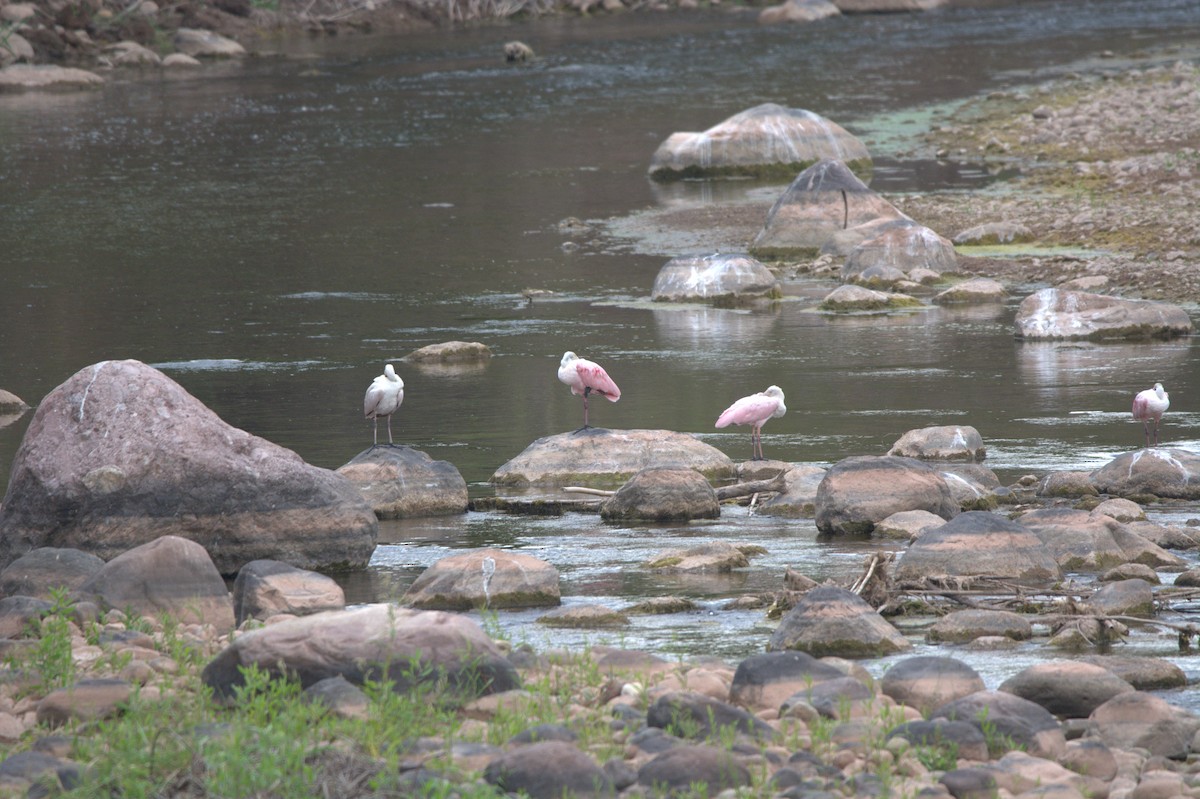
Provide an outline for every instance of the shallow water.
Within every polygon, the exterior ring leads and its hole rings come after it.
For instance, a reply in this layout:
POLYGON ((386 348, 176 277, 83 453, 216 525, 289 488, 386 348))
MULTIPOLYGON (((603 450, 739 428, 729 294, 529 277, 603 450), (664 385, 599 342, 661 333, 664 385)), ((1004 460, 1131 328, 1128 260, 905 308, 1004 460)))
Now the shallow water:
MULTIPOLYGON (((1141 430, 1127 418, 1130 395, 1160 379, 1173 396, 1164 436, 1173 446, 1197 447, 1192 397, 1200 387, 1192 341, 1135 345, 1027 344, 1012 339, 1012 311, 1027 285, 1003 308, 831 317, 810 310, 829 284, 791 283, 785 301, 759 312, 647 303, 653 277, 666 259, 712 243, 631 233, 641 210, 742 198, 758 202, 783 188, 744 181, 651 184, 644 174, 653 149, 672 131, 701 129, 767 100, 819 112, 863 137, 878 157, 875 187, 884 192, 962 190, 1004 179, 975 164, 931 161, 913 139, 956 102, 977 93, 1029 84, 1072 71, 1168 62, 1196 41, 1200 23, 1191 0, 1057 1, 951 9, 928 15, 847 17, 809 26, 759 28, 750 17, 718 12, 555 20, 410 37, 284 42, 284 56, 221 66, 193 75, 133 80, 114 74, 104 89, 87 94, 0 96, 0 385, 33 402, 78 370, 103 359, 132 357, 156 365, 230 422, 333 469, 370 444, 370 426, 358 415, 363 391, 385 363, 423 345, 451 339, 482 340, 496 355, 485 367, 456 369, 399 368, 407 398, 394 423, 397 439, 456 464, 478 496, 494 470, 538 437, 578 426, 580 405, 554 377, 559 357, 567 348, 603 363, 625 392, 619 404, 594 403, 592 420, 602 426, 688 430, 739 459, 750 452, 745 430, 713 430, 715 416, 734 399, 774 383, 785 389, 789 412, 763 431, 768 456, 820 464, 885 451, 907 429, 942 423, 973 424, 986 439, 989 465, 1005 480, 1055 469, 1090 469, 1141 443, 1141 430), (514 37, 528 42, 541 57, 526 67, 502 64, 501 45, 514 37), (587 220, 591 230, 574 237, 557 229, 567 215, 587 220), (556 292, 529 305, 520 292, 529 286, 556 292)), ((549 520, 473 513, 461 518, 386 523, 371 569, 346 581, 353 602, 398 596, 422 568, 452 550, 489 545, 520 548, 561 569, 565 602, 621 604, 647 596, 683 594, 703 603, 696 614, 642 618, 621 634, 550 632, 529 623, 538 613, 501 613, 496 622, 510 635, 542 646, 608 640, 670 653, 740 656, 761 650, 772 626, 759 614, 718 610, 729 595, 776 589, 787 564, 820 579, 849 576, 878 542, 819 542, 811 522, 770 520, 731 510, 718 522, 666 527, 613 527, 582 513, 549 520), (704 580, 649 575, 638 566, 660 548, 712 539, 761 544, 770 551, 742 573, 704 580)), ((0 485, 29 422, 28 416, 0 430, 0 485)), ((1008 654, 977 660, 986 675, 1013 665, 1008 654)))

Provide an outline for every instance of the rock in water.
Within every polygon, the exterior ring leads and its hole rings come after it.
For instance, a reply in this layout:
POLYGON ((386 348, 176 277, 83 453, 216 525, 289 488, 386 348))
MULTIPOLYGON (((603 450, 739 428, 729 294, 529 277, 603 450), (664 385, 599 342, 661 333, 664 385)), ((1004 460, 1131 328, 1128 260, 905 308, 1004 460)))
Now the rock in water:
POLYGON ((354 482, 380 519, 424 517, 465 513, 468 505, 468 490, 464 479, 455 466, 446 461, 436 461, 424 452, 404 446, 377 446, 366 450, 338 469, 337 473, 354 482))
POLYGON ((1191 334, 1192 324, 1186 311, 1179 306, 1167 303, 1127 299, 1083 292, 1048 288, 1037 291, 1025 298, 1018 307, 1015 320, 1016 337, 1031 340, 1081 339, 1086 340, 1122 339, 1133 340, 1166 339, 1191 334))
POLYGON ((267 557, 304 568, 325 569, 365 566, 374 550, 379 523, 352 483, 333 472, 307 464, 296 453, 228 425, 170 378, 140 361, 104 361, 81 370, 45 397, 32 419, 15 458, 0 518, 0 566, 40 546, 76 548, 108 560, 134 547, 171 534, 202 544, 222 574, 235 574, 244 563, 267 557))

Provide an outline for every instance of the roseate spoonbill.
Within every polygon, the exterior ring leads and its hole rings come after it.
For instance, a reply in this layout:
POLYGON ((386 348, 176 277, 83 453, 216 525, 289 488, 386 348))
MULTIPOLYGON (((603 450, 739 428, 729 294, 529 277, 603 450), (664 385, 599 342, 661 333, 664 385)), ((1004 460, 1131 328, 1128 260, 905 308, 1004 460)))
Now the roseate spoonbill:
POLYGON ((1146 444, 1148 448, 1151 444, 1151 435, 1150 422, 1154 421, 1153 436, 1154 447, 1159 445, 1159 427, 1163 413, 1169 408, 1169 395, 1164 389, 1161 383, 1156 383, 1152 389, 1147 389, 1140 392, 1135 396, 1132 405, 1132 415, 1134 420, 1139 420, 1143 422, 1146 444))
POLYGON ((367 390, 364 399, 364 416, 374 421, 374 446, 378 446, 377 421, 379 417, 387 417, 389 445, 393 444, 391 426, 391 417, 399 408, 404 398, 404 383, 395 371, 393 365, 389 363, 385 367, 384 374, 376 377, 367 390))
POLYGON ((584 423, 576 432, 588 429, 588 398, 591 393, 599 394, 612 402, 618 401, 621 395, 620 389, 601 366, 589 360, 578 357, 574 352, 567 351, 563 356, 558 371, 558 379, 570 387, 572 394, 583 397, 584 423))
POLYGON ((762 392, 741 398, 735 402, 720 415, 715 424, 715 428, 723 428, 733 424, 739 425, 750 424, 752 441, 752 460, 763 460, 761 437, 761 428, 769 419, 783 416, 786 412, 783 391, 777 386, 772 385, 762 392))

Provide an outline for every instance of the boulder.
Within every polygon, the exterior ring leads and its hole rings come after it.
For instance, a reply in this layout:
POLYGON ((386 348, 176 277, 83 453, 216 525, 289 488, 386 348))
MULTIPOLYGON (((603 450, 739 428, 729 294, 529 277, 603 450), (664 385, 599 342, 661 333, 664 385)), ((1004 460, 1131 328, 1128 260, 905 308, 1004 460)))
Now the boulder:
POLYGON ((780 296, 780 283, 773 273, 759 261, 747 255, 715 253, 703 256, 679 256, 667 262, 660 270, 655 279, 650 298, 657 302, 715 302, 719 304, 736 304, 737 300, 780 296))
POLYGON ((1187 683, 1187 676, 1179 666, 1165 659, 1147 656, 1085 655, 1078 660, 1100 666, 1115 674, 1138 690, 1143 691, 1159 690, 1184 687, 1187 683))
POLYGON ((964 510, 994 510, 1001 502, 1001 497, 1008 491, 1000 485, 998 477, 990 469, 974 462, 962 461, 941 461, 935 465, 939 473, 946 482, 956 503, 964 510))
POLYGON ((507 794, 527 796, 531 799, 561 799, 566 796, 589 797, 614 795, 614 789, 610 779, 591 757, 572 744, 564 741, 540 741, 518 747, 502 754, 488 763, 483 773, 484 780, 507 794))
POLYGON ((122 707, 133 695, 133 687, 124 680, 112 678, 90 678, 77 681, 73 685, 53 690, 37 703, 36 711, 38 724, 53 728, 60 727, 72 721, 83 721, 87 722, 114 717, 121 711, 122 707))
POLYGON ((1130 500, 1121 498, 1113 498, 1102 502, 1090 511, 1091 516, 1107 516, 1121 523, 1127 523, 1141 521, 1146 521, 1145 511, 1142 506, 1130 500))
POLYGON ((692 691, 672 691, 659 696, 647 710, 646 726, 660 728, 678 737, 699 740, 709 739, 720 742, 722 733, 730 730, 763 739, 770 739, 775 731, 770 726, 745 710, 705 695, 692 691))
POLYGON ((933 303, 939 305, 968 305, 992 303, 1001 303, 1007 298, 1007 292, 1003 285, 997 281, 989 278, 973 278, 956 284, 940 292, 931 299, 933 303))
POLYGON ((1091 480, 1091 474, 1086 472, 1070 471, 1061 471, 1048 473, 1039 482, 1037 488, 1037 495, 1041 497, 1074 497, 1095 496, 1099 493, 1091 480))
POLYGON ((820 310, 836 312, 879 311, 921 307, 922 303, 909 295, 879 291, 856 285, 842 285, 827 294, 818 306, 820 310))
POLYGON ((639 471, 652 467, 667 467, 695 469, 711 481, 735 477, 735 465, 726 454, 689 434, 663 430, 611 430, 600 428, 589 428, 575 433, 563 433, 538 439, 492 474, 491 482, 497 486, 620 485, 639 471))
POLYGON ((729 693, 730 702, 756 712, 762 710, 778 710, 785 700, 817 683, 845 676, 837 667, 821 661, 805 652, 797 651, 776 651, 747 657, 740 662, 734 674, 729 693))
POLYGON ((0 510, 0 566, 40 546, 76 548, 108 560, 132 548, 168 535, 188 538, 205 547, 221 574, 234 574, 249 561, 268 557, 308 568, 365 567, 374 549, 378 530, 376 518, 350 482, 332 472, 309 465, 291 451, 228 425, 171 379, 141 362, 105 361, 81 370, 47 395, 32 418, 13 463, 7 494, 0 510))
POLYGON ((785 23, 808 23, 836 15, 841 13, 835 5, 827 0, 787 0, 781 4, 764 8, 759 14, 757 19, 759 23, 765 25, 785 23))
POLYGON ((104 561, 95 555, 78 550, 49 547, 43 547, 32 550, 11 563, 0 572, 0 596, 20 595, 49 599, 52 589, 64 588, 71 592, 85 582, 104 566, 104 561))
POLYGON ((77 589, 77 594, 94 602, 103 609, 131 610, 141 615, 159 618, 169 616, 181 623, 211 624, 219 633, 229 632, 235 625, 233 604, 224 581, 205 549, 195 542, 175 536, 165 536, 149 543, 134 548, 110 560, 77 589))
POLYGON ((561 602, 558 571, 550 564, 531 556, 505 550, 485 548, 446 557, 437 561, 418 576, 404 596, 404 602, 415 607, 444 610, 466 610, 476 608, 502 609, 556 606, 561 602))
POLYGON ((1129 579, 1141 579, 1153 585, 1163 584, 1157 573, 1152 567, 1137 563, 1126 563, 1114 567, 1100 574, 1097 578, 1099 582, 1114 582, 1129 579))
POLYGON ((906 541, 915 540, 927 531, 941 526, 946 523, 945 519, 927 511, 920 510, 896 512, 876 524, 872 532, 873 537, 895 539, 906 541))
POLYGON ((809 167, 798 175, 770 209, 764 226, 752 242, 750 252, 758 257, 775 257, 816 254, 836 232, 882 218, 902 219, 907 217, 864 184, 842 160, 825 159, 809 167))
POLYGON ((1092 515, 1085 511, 1057 507, 1031 511, 1019 517, 1019 524, 1037 535, 1054 555, 1060 566, 1067 571, 1098 572, 1126 563, 1138 563, 1157 568, 1180 570, 1186 567, 1184 560, 1164 550, 1136 533, 1125 525, 1105 515, 1092 515))
POLYGON ((860 282, 854 279, 872 268, 888 267, 906 273, 918 268, 926 269, 940 275, 957 271, 957 258, 952 243, 925 226, 916 224, 891 227, 874 238, 862 242, 849 253, 841 270, 841 280, 860 282))
POLYGON ((242 45, 231 39, 209 30, 186 28, 180 28, 176 31, 173 41, 175 48, 180 52, 196 58, 227 58, 245 56, 246 52, 242 45))
POLYGON ((731 174, 750 175, 792 175, 825 158, 847 163, 849 168, 869 174, 871 167, 870 153, 862 142, 835 123, 811 111, 785 108, 773 103, 766 103, 746 110, 701 133, 674 132, 659 147, 652 157, 648 172, 653 178, 663 179, 731 174))
POLYGON ((768 651, 799 650, 816 657, 831 656, 853 658, 879 657, 909 650, 911 643, 859 596, 845 589, 831 586, 821 586, 808 592, 782 618, 767 645, 768 651))
POLYGON ((1025 243, 1033 241, 1034 237, 1029 228, 1018 222, 1002 221, 973 226, 960 232, 953 237, 953 243, 957 245, 987 245, 1025 243))
POLYGON ((1189 754, 1193 738, 1200 729, 1200 719, 1188 711, 1173 706, 1161 698, 1141 691, 1118 693, 1094 710, 1090 717, 1092 735, 1111 748, 1125 750, 1137 747, 1148 750, 1150 754, 1173 759, 1182 759, 1189 754))
POLYGON ((965 643, 982 637, 999 636, 1014 640, 1028 640, 1032 638, 1032 627, 1029 621, 1019 614, 1008 611, 981 609, 966 609, 950 612, 936 621, 926 633, 927 641, 942 643, 965 643))
POLYGON ((50 90, 58 91, 95 88, 104 84, 104 79, 93 73, 82 69, 46 64, 34 64, 16 63, 0 69, 0 94, 11 92, 50 90))
POLYGON ((610 498, 600 508, 601 517, 608 521, 644 520, 649 521, 683 521, 720 517, 720 508, 715 491, 703 475, 693 469, 662 467, 643 469, 633 476, 610 498))
POLYGON ((759 514, 767 516, 796 517, 812 517, 815 513, 815 505, 817 489, 826 472, 824 468, 809 464, 791 464, 784 474, 785 486, 784 490, 771 499, 759 505, 759 514))
POLYGON ((465 481, 455 466, 446 461, 433 460, 427 453, 405 446, 376 446, 363 451, 346 464, 337 469, 337 473, 354 483, 380 519, 413 518, 466 513, 468 505, 468 489, 465 481))
MULTIPOLYGON (((997 746, 1002 750, 1020 748, 1033 755, 1055 759, 1065 751, 1065 734, 1055 717, 1038 704, 1006 692, 984 690, 947 702, 932 713, 931 720, 941 718, 971 723, 981 730, 988 739, 989 747, 997 746)), ((1001 751, 991 751, 992 757, 998 756, 1001 751)))
POLYGON ((478 696, 518 688, 518 674, 478 625, 464 615, 434 611, 419 611, 386 604, 375 604, 348 610, 325 612, 273 624, 237 635, 202 671, 202 680, 219 697, 233 697, 236 688, 244 683, 243 670, 254 666, 273 675, 297 679, 305 688, 338 674, 359 687, 369 680, 391 680, 395 691, 407 691, 419 682, 446 679, 450 686, 478 696))
POLYGON ((1113 673, 1099 666, 1081 662, 1060 660, 1029 666, 1003 682, 998 689, 1037 703, 1054 715, 1064 718, 1088 718, 1095 709, 1116 695, 1136 690, 1131 685, 1113 673))
POLYGON ((752 779, 749 771, 734 752, 720 746, 697 745, 674 747, 660 753, 639 768, 636 783, 654 795, 686 795, 698 793, 709 796, 715 796, 724 791, 751 785, 752 779))
POLYGON ((262 620, 281 614, 301 616, 319 612, 345 609, 345 593, 339 584, 329 576, 298 568, 282 562, 270 560, 256 560, 245 565, 239 572, 233 584, 232 595, 236 622, 239 626, 248 618, 262 620))
POLYGON ((1102 493, 1123 496, 1151 495, 1164 498, 1191 499, 1200 498, 1200 455, 1187 450, 1174 448, 1153 448, 1124 453, 1090 474, 1090 480, 1095 489, 1102 493))
POLYGON ((881 216, 847 228, 837 230, 824 242, 819 251, 821 255, 828 255, 844 259, 858 246, 895 228, 914 226, 919 224, 906 216, 881 216))
POLYGON ((1038 536, 1023 526, 1000 515, 982 511, 968 511, 959 515, 942 527, 928 531, 913 543, 901 556, 895 570, 896 580, 924 581, 928 576, 951 577, 991 577, 1035 585, 1045 585, 1061 579, 1061 570, 1054 556, 1038 536))
POLYGON ((1192 324, 1186 311, 1181 307, 1167 303, 1125 299, 1111 296, 1048 288, 1038 291, 1025 298, 1018 307, 1015 320, 1016 336, 1028 340, 1072 339, 1099 340, 1121 339, 1126 340, 1165 339, 1191 334, 1192 324))
POLYGON ((488 360, 492 355, 490 348, 484 344, 478 342, 451 341, 429 345, 415 350, 404 356, 402 360, 409 363, 418 364, 470 363, 488 360))
POLYGON ((888 455, 914 458, 919 460, 968 461, 982 461, 986 456, 986 450, 980 434, 974 427, 961 425, 927 427, 906 432, 889 450, 888 455))
POLYGON ((26 403, 18 396, 4 389, 0 389, 0 415, 15 414, 19 414, 29 409, 30 406, 26 403))
POLYGON ((912 510, 926 510, 945 519, 952 519, 959 510, 944 479, 929 466, 914 459, 891 456, 860 456, 844 459, 831 467, 818 486, 815 519, 818 530, 826 534, 869 534, 878 522, 897 512, 912 510))
MULTIPOLYGON (((901 738, 916 746, 949 749, 957 753, 957 758, 976 761, 986 761, 989 757, 986 737, 978 727, 967 722, 944 719, 911 721, 893 728, 887 735, 888 739, 901 738)), ((991 796, 989 792, 980 796, 991 796)))
POLYGON ((659 553, 648 561, 647 567, 654 570, 680 572, 729 572, 733 569, 749 566, 749 558, 745 550, 723 541, 716 541, 687 548, 667 550, 659 553))
POLYGON ((883 291, 891 291, 900 289, 911 284, 906 273, 896 267, 884 264, 872 264, 852 274, 843 274, 843 280, 848 283, 883 291))
POLYGON ((587 604, 560 608, 537 618, 537 623, 550 627, 574 629, 606 629, 630 626, 630 619, 622 612, 597 604, 587 604))
POLYGON ((153 51, 134 41, 122 41, 105 47, 105 52, 113 66, 141 67, 146 66, 160 66, 162 61, 161 57, 153 51))
POLYGON ((918 709, 924 715, 949 702, 986 689, 982 677, 970 666, 954 658, 939 656, 917 656, 902 660, 892 666, 885 672, 880 681, 880 691, 899 704, 918 709))
POLYGON ((1135 578, 1106 583, 1088 599, 1087 605, 1099 614, 1114 616, 1124 615, 1150 617, 1154 616, 1154 604, 1153 585, 1143 580, 1135 578))

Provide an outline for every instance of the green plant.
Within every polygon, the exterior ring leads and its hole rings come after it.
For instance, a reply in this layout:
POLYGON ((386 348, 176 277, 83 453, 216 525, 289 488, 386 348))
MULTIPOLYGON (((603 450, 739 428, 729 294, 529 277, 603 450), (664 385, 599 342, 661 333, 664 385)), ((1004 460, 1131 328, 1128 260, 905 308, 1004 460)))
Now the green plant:
POLYGON ((65 587, 50 588, 51 607, 41 616, 31 620, 28 625, 28 633, 36 641, 23 657, 9 658, 7 662, 13 669, 27 668, 35 679, 35 683, 30 687, 31 692, 44 694, 55 689, 73 685, 76 680, 76 671, 72 651, 72 630, 70 618, 74 612, 74 603, 65 587))
POLYGON ((989 754, 993 757, 997 757, 1009 751, 1024 751, 1025 747, 1011 736, 1000 731, 994 721, 989 718, 988 708, 984 707, 978 712, 976 717, 986 742, 989 754))

